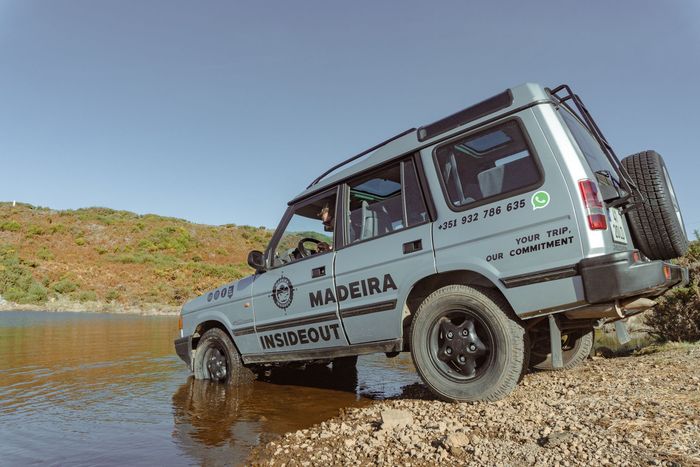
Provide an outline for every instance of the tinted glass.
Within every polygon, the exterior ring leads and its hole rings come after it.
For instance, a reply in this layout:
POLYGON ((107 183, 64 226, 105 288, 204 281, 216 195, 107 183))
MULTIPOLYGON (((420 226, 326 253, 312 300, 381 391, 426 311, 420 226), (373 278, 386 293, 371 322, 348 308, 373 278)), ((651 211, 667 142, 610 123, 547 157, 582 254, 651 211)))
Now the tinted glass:
POLYGON ((597 180, 605 184, 611 183, 601 172, 609 173, 614 179, 619 181, 615 170, 597 141, 578 119, 573 116, 568 110, 560 107, 559 113, 566 125, 569 129, 592 170, 598 175, 597 180))
POLYGON ((304 242, 303 246, 310 255, 331 251, 333 247, 333 234, 336 200, 336 195, 334 194, 325 198, 309 203, 297 208, 285 226, 279 226, 285 230, 274 249, 273 266, 278 266, 291 263, 304 257, 299 248, 299 242, 303 239, 311 239, 304 242))
POLYGON ((454 207, 463 207, 476 202, 520 190, 538 183, 541 178, 538 167, 517 122, 512 121, 452 142, 437 149, 436 154, 437 167, 446 189, 449 200, 454 207))
POLYGON ((349 241, 353 242, 379 236, 403 228, 403 209, 401 187, 401 175, 400 164, 396 164, 379 172, 350 184, 350 193, 348 214, 349 241))
POLYGON ((350 193, 347 219, 348 227, 348 238, 351 243, 375 237, 427 222, 428 216, 424 199, 420 188, 414 163, 411 159, 395 164, 349 184, 350 193))

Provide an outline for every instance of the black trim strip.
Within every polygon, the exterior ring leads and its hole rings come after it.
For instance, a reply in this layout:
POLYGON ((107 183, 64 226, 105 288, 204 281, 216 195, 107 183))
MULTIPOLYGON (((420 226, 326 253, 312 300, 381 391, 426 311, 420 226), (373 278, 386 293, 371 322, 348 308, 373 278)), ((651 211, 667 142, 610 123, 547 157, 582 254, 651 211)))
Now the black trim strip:
POLYGON ((362 315, 367 314, 392 310, 396 307, 397 300, 390 300, 392 301, 387 301, 345 309, 340 311, 341 317, 346 318, 358 316, 362 315))
POLYGON ((413 156, 414 166, 418 174, 419 184, 428 212, 431 223, 437 219, 437 212, 433 198, 431 193, 429 187, 422 160, 420 156, 420 152, 416 152, 413 156))
POLYGON ((264 332, 279 329, 294 327, 332 320, 337 320, 337 316, 335 312, 330 312, 307 317, 290 319, 260 326, 256 326, 256 332, 264 332))
POLYGON ((403 342, 401 338, 398 339, 345 346, 329 347, 308 350, 279 352, 273 352, 262 354, 251 354, 242 356, 243 362, 247 364, 256 363, 288 361, 307 360, 318 358, 326 359, 354 355, 367 354, 381 352, 394 352, 401 351, 403 346, 403 342))
POLYGON ((244 335, 253 334, 255 333, 255 329, 253 325, 248 327, 244 327, 233 330, 232 331, 233 335, 236 336, 240 336, 244 335))
POLYGON ((500 280, 506 288, 518 287, 538 283, 561 279, 571 277, 578 275, 578 268, 576 264, 568 266, 552 269, 539 271, 531 273, 503 278, 500 280))
POLYGON ((418 141, 422 142, 449 131, 460 126, 495 112, 502 110, 511 106, 513 102, 513 96, 511 90, 507 90, 472 106, 425 126, 421 127, 417 130, 417 135, 418 141))

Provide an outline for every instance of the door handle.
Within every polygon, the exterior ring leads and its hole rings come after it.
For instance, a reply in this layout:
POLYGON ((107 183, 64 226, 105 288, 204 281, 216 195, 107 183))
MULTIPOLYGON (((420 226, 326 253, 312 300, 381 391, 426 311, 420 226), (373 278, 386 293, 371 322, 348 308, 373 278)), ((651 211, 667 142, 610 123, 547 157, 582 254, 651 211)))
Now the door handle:
POLYGON ((325 270, 325 266, 323 266, 316 268, 312 269, 312 278, 315 278, 325 276, 326 272, 325 270))
POLYGON ((423 240, 419 239, 414 241, 404 243, 403 246, 403 254, 406 254, 421 250, 422 250, 422 241, 423 240))

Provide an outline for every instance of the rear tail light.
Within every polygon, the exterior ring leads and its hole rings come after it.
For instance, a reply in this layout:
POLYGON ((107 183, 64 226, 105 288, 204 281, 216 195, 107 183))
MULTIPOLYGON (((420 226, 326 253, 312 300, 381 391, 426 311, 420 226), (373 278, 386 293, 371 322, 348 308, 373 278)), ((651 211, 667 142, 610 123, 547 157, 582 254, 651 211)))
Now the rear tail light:
POLYGON ((664 276, 667 281, 671 279, 671 270, 670 266, 664 264, 663 269, 664 276))
POLYGON ((607 229, 607 220, 603 206, 603 204, 599 196, 597 187, 595 183, 587 178, 583 180, 579 181, 579 187, 586 212, 588 223, 591 230, 603 230, 607 229))

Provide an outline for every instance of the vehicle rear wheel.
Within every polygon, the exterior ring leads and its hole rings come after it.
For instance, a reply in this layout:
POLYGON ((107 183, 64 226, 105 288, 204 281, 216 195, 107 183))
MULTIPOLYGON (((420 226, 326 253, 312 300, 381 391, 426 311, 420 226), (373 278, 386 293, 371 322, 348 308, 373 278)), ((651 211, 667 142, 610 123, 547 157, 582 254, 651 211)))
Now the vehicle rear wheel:
POLYGON ((198 342, 194 360, 194 374, 196 379, 236 383, 247 381, 254 379, 254 375, 252 371, 243 365, 240 355, 230 338, 224 331, 218 328, 211 328, 202 335, 198 342))
POLYGON ((589 356, 593 346, 594 336, 594 330, 574 330, 562 335, 562 350, 563 368, 554 368, 552 364, 550 339, 548 329, 545 325, 544 329, 531 338, 532 342, 532 347, 530 353, 530 367, 541 370, 567 370, 575 367, 581 364, 589 356))
POLYGON ((497 400, 506 396, 514 389, 524 371, 526 332, 506 301, 499 295, 489 290, 461 285, 451 285, 439 289, 426 298, 417 311, 411 326, 411 352, 414 364, 421 377, 430 390, 440 398, 449 401, 497 400))
POLYGON ((662 157, 654 151, 644 151, 624 158, 621 162, 646 199, 646 202, 640 202, 637 207, 628 213, 628 219, 635 246, 648 258, 656 260, 666 260, 680 257, 687 251, 688 243, 685 228, 678 201, 665 164, 662 157))

